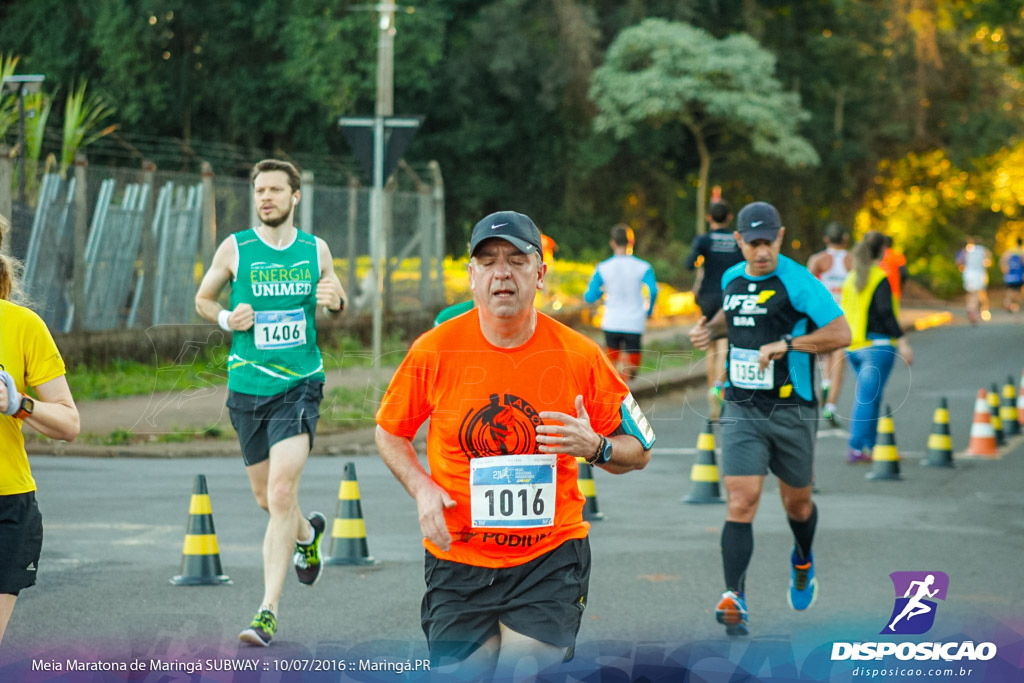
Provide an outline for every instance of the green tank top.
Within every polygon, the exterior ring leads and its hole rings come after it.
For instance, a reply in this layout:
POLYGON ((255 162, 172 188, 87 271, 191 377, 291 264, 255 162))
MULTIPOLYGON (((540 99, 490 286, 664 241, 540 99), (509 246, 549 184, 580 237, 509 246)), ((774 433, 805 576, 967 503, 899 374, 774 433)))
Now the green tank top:
POLYGON ((289 246, 279 249, 266 244, 252 228, 233 235, 238 255, 236 278, 232 285, 230 299, 232 309, 243 303, 250 304, 255 312, 255 323, 248 331, 234 331, 228 363, 228 387, 233 391, 260 396, 270 396, 284 391, 306 379, 324 379, 322 358, 316 343, 315 313, 316 309, 315 292, 320 270, 316 237, 296 230, 296 238, 289 246))

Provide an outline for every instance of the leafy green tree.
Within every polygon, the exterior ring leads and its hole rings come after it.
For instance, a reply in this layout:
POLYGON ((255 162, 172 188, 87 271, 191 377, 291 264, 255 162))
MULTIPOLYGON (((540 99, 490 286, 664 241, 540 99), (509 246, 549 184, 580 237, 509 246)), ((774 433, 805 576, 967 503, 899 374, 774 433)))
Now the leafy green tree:
POLYGON ((655 19, 649 19, 620 33, 609 49, 605 63, 594 72, 590 94, 600 110, 593 123, 598 132, 610 132, 619 140, 633 136, 639 126, 661 128, 679 122, 691 135, 699 156, 699 179, 696 223, 698 232, 704 232, 704 209, 711 163, 711 142, 724 134, 748 140, 755 154, 775 158, 790 166, 816 165, 821 161, 813 147, 797 132, 798 124, 809 117, 800 107, 799 95, 785 91, 775 76, 775 58, 748 35, 736 34, 720 40, 692 25, 655 19))

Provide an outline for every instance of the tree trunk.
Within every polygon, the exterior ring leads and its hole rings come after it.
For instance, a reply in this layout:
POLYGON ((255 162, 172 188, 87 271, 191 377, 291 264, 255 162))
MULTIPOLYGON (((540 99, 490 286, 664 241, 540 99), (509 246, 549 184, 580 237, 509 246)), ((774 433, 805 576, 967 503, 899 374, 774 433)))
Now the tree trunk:
POLYGON ((694 137, 699 156, 699 181, 697 191, 696 214, 696 235, 704 234, 706 230, 705 218, 706 212, 706 199, 711 161, 702 129, 692 124, 689 128, 694 137))

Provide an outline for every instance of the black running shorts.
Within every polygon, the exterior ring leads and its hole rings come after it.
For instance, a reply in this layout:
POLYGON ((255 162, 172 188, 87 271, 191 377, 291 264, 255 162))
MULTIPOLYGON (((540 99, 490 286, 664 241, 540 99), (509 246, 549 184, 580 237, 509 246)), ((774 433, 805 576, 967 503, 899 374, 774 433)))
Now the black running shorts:
POLYGON ((625 350, 626 353, 641 353, 642 335, 639 333, 632 333, 609 331, 604 331, 606 348, 613 350, 625 350))
POLYGON ((723 295, 721 291, 711 293, 705 293, 701 294, 696 297, 696 302, 703 316, 710 321, 723 306, 723 295))
POLYGON ((268 459, 271 445, 305 432, 309 435, 309 445, 312 450, 323 393, 323 382, 319 380, 306 380, 281 393, 266 397, 230 391, 227 400, 231 422, 238 435, 245 466, 252 466, 268 459))
POLYGON ((37 504, 34 491, 26 493, 0 496, 0 594, 18 595, 19 591, 35 584, 43 537, 42 517, 37 504))
POLYGON ((553 550, 523 565, 496 569, 479 567, 438 559, 427 551, 425 561, 425 578, 427 589, 422 602, 421 621, 430 651, 432 668, 463 661, 491 637, 499 634, 499 622, 520 634, 559 647, 567 648, 574 645, 586 604, 591 566, 589 539, 569 540, 553 550))

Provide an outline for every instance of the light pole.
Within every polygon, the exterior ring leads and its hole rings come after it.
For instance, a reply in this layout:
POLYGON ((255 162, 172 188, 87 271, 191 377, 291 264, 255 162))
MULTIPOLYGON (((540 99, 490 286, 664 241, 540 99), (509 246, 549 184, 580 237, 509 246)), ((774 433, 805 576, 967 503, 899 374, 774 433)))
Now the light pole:
POLYGON ((373 300, 372 335, 373 367, 379 371, 381 367, 384 302, 384 280, 387 263, 387 247, 383 221, 388 209, 384 185, 386 178, 411 135, 393 136, 394 129, 405 129, 413 134, 422 120, 418 117, 393 117, 393 94, 395 15, 398 5, 391 2, 383 2, 373 6, 354 6, 349 9, 372 9, 378 12, 377 86, 375 113, 374 117, 339 116, 338 122, 345 134, 355 137, 372 131, 371 177, 373 181, 370 200, 370 224, 369 228, 371 267, 376 291, 373 300))
POLYGON ((381 367, 384 302, 384 282, 388 257, 386 239, 383 223, 387 208, 384 187, 384 117, 393 116, 393 89, 395 18, 396 4, 388 2, 378 4, 379 19, 376 103, 374 125, 374 171, 371 207, 370 211, 372 264, 376 286, 372 323, 373 367, 379 371, 381 367))
POLYGON ((17 91, 19 131, 19 151, 20 165, 18 191, 19 202, 25 203, 26 169, 26 148, 27 140, 26 136, 24 98, 26 95, 39 92, 45 79, 43 74, 28 74, 26 75, 14 75, 4 78, 0 90, 0 94, 10 92, 17 91))

